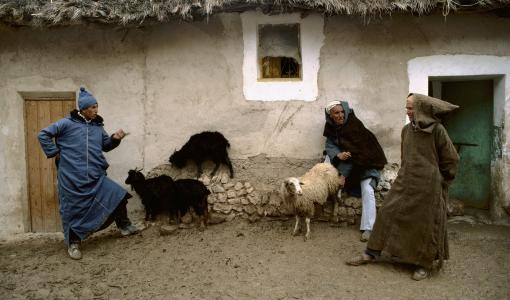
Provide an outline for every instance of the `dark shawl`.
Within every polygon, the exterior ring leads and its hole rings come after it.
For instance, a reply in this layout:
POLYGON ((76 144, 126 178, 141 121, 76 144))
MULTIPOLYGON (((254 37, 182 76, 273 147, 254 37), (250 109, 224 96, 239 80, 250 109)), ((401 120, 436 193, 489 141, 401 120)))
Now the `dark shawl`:
MULTIPOLYGON (((332 140, 343 151, 351 152, 351 162, 355 165, 362 167, 364 169, 382 169, 387 162, 384 152, 377 139, 373 133, 367 129, 364 125, 355 115, 353 110, 348 108, 348 105, 344 105, 342 100, 342 105, 346 114, 344 124, 340 126, 336 125, 326 112, 326 121, 323 133, 324 136, 332 140)), ((335 164, 334 159, 331 163, 335 164)))

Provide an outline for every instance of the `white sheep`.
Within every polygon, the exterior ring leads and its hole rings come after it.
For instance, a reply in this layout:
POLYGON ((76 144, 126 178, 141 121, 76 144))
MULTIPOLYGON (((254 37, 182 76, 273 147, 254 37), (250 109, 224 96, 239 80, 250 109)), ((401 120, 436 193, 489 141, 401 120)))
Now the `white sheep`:
POLYGON ((299 228, 299 223, 300 217, 305 217, 307 230, 305 236, 305 241, 310 238, 310 218, 314 216, 315 212, 315 204, 324 205, 330 196, 337 196, 337 193, 340 194, 340 190, 344 183, 336 168, 328 163, 318 163, 302 176, 298 178, 292 177, 285 179, 281 186, 281 195, 285 203, 294 207, 296 220, 295 226, 293 231, 293 235, 297 235, 299 228))

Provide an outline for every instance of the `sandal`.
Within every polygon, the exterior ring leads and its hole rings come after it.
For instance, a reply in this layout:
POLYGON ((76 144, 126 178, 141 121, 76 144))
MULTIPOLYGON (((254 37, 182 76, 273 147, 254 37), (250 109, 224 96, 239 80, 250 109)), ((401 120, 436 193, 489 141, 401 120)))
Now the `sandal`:
POLYGON ((376 259, 371 256, 364 253, 361 254, 346 261, 347 266, 348 265, 355 266, 359 266, 361 265, 370 263, 374 261, 376 259))
POLYGON ((429 272, 425 269, 423 268, 419 268, 417 269, 416 269, 412 276, 412 279, 418 281, 420 281, 427 278, 429 276, 429 272))

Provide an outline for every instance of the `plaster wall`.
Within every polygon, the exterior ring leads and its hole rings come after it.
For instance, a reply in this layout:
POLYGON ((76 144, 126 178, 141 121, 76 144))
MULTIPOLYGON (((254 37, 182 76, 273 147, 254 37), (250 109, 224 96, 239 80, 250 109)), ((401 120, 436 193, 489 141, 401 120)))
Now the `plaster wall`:
POLYGON ((0 236, 23 231, 29 228, 24 126, 22 94, 27 93, 37 96, 49 92, 75 92, 81 85, 91 90, 98 100, 99 106, 99 114, 105 117, 105 128, 109 133, 121 128, 133 134, 125 140, 120 148, 105 154, 110 164, 109 175, 116 180, 122 180, 133 161, 140 163, 142 159, 143 114, 133 113, 143 111, 142 105, 144 97, 144 82, 143 78, 144 60, 143 50, 136 41, 136 36, 128 37, 122 42, 123 33, 111 30, 104 30, 94 27, 87 28, 71 28, 42 31, 38 30, 12 30, 4 28, 0 30, 0 171, 0 236))
POLYGON ((358 116, 378 137, 390 162, 399 162, 400 148, 400 131, 405 122, 404 100, 409 91, 408 62, 416 57, 457 54, 507 56, 510 52, 510 20, 483 15, 410 17, 398 16, 365 24, 361 19, 342 16, 329 17, 324 20, 324 40, 321 50, 317 101, 246 101, 243 92, 243 34, 240 14, 219 15, 191 23, 175 22, 139 29, 121 30, 97 26, 77 27, 44 30, 24 29, 0 29, 0 166, 0 235, 26 231, 27 222, 25 214, 27 198, 22 92, 71 92, 84 85, 98 98, 101 114, 106 120, 106 131, 122 128, 131 133, 117 149, 106 155, 111 164, 109 176, 122 183, 128 170, 136 166, 147 170, 166 161, 173 150, 182 146, 192 134, 205 130, 220 130, 231 142, 230 156, 236 159, 246 159, 260 154, 291 159, 318 159, 323 147, 323 107, 330 99, 348 100, 358 116))

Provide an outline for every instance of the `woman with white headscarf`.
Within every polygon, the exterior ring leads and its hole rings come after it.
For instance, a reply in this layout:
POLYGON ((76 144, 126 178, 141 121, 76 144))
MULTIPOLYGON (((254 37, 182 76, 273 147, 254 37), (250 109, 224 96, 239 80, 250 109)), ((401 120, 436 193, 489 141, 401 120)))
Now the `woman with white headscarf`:
POLYGON ((362 214, 360 228, 362 232, 361 241, 367 241, 370 236, 371 231, 376 218, 376 211, 374 190, 380 178, 380 174, 379 170, 383 168, 387 161, 383 150, 374 134, 367 129, 359 119, 355 116, 354 112, 346 101, 330 101, 325 108, 325 113, 326 121, 323 134, 326 138, 325 148, 330 161, 346 179, 345 190, 352 191, 361 188, 362 208, 362 214))

